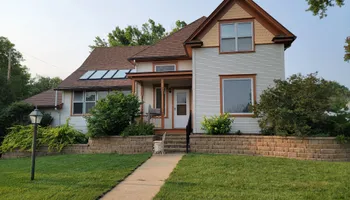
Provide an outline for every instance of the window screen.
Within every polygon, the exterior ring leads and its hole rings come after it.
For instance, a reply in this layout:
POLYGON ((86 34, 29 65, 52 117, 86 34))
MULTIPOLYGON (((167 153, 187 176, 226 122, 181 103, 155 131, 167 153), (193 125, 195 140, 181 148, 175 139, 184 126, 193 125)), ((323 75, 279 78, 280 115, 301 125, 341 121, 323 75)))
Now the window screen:
POLYGON ((155 67, 155 71, 158 72, 165 72, 172 71, 176 71, 176 69, 175 65, 156 65, 155 67))
POLYGON ((252 86, 252 82, 253 82, 251 78, 248 78, 244 79, 224 79, 222 85, 223 83, 223 92, 222 90, 223 96, 223 111, 226 113, 251 113, 250 110, 250 105, 252 105, 253 101, 252 99, 253 95, 252 86))

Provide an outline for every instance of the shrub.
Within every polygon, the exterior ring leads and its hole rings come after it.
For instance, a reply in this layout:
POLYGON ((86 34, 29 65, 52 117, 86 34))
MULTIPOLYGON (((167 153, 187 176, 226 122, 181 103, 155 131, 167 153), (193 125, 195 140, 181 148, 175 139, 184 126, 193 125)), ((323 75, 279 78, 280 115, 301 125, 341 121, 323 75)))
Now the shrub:
POLYGON ((42 119, 40 123, 40 126, 45 127, 50 126, 52 124, 53 118, 50 113, 43 113, 43 115, 42 119))
POLYGON ((225 113, 225 114, 218 116, 216 116, 216 115, 210 118, 204 117, 204 119, 201 124, 202 124, 202 130, 203 130, 207 133, 205 134, 215 135, 219 135, 226 134, 230 133, 231 129, 231 125, 234 120, 235 119, 230 119, 230 117, 228 113, 225 113))
POLYGON ((120 135, 125 128, 129 126, 129 124, 133 122, 136 117, 139 116, 140 110, 139 110, 141 103, 137 97, 131 94, 126 95, 121 92, 116 92, 113 94, 109 94, 106 98, 102 99, 97 102, 95 107, 91 111, 91 116, 87 116, 87 123, 89 135, 92 137, 110 135, 120 135))
POLYGON ((304 76, 299 74, 293 75, 286 80, 275 80, 275 87, 269 88, 263 92, 260 98, 260 102, 255 107, 256 115, 259 119, 259 123, 263 134, 274 135, 288 135, 305 136, 326 135, 335 136, 341 134, 350 135, 350 116, 348 110, 347 104, 350 98, 350 93, 347 88, 338 84, 337 82, 329 81, 317 77, 317 73, 304 76))
MULTIPOLYGON (((16 125, 16 126, 9 128, 9 132, 5 137, 0 149, 2 153, 3 152, 6 152, 18 149, 21 151, 30 150, 32 147, 32 142, 34 129, 32 125, 22 126, 24 125, 16 125)), ((38 127, 37 136, 37 145, 40 146, 42 145, 42 141, 44 128, 38 127)))
MULTIPOLYGON (((60 127, 51 128, 51 127, 44 128, 39 126, 37 134, 37 148, 44 145, 48 145, 50 151, 52 150, 56 150, 59 152, 66 146, 70 144, 87 143, 87 137, 83 134, 78 131, 74 130, 71 126, 68 125, 68 119, 66 124, 60 127)), ((1 152, 7 152, 16 149, 23 151, 32 149, 33 129, 33 125, 29 125, 25 126, 21 125, 16 126, 12 127, 11 126, 9 134, 5 137, 0 149, 1 152)))
POLYGON ((69 119, 68 119, 65 125, 53 128, 49 128, 44 131, 43 134, 43 138, 42 143, 48 145, 49 149, 49 151, 54 150, 58 151, 59 152, 66 146, 70 144, 82 144, 87 143, 87 136, 82 133, 76 130, 72 127, 69 124, 69 119))
POLYGON ((139 123, 134 123, 130 124, 127 128, 125 128, 121 135, 124 136, 134 136, 149 135, 153 135, 154 133, 154 128, 155 128, 153 124, 145 122, 137 122, 139 123))

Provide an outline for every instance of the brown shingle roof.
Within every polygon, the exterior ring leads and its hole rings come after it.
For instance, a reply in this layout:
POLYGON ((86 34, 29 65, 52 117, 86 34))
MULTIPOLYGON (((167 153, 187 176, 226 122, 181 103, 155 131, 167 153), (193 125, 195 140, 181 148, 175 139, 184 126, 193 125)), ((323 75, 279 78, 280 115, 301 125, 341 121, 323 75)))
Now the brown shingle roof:
MULTIPOLYGON (((24 102, 26 102, 33 105, 38 107, 39 108, 54 108, 55 106, 55 100, 56 90, 55 92, 52 88, 51 90, 49 90, 33 96, 24 100, 24 102)), ((57 100, 58 104, 58 107, 61 107, 62 103, 62 92, 58 91, 58 96, 57 100)))
POLYGON ((129 80, 120 79, 98 80, 79 80, 81 76, 90 70, 97 70, 128 69, 132 69, 135 67, 126 59, 129 57, 141 51, 148 46, 127 46, 125 47, 101 47, 95 48, 89 56, 85 61, 80 68, 79 68, 68 77, 59 85, 57 89, 61 90, 78 89, 102 89, 107 88, 130 87, 132 82, 129 80))
POLYGON ((201 17, 195 21, 178 31, 161 40, 156 44, 149 47, 133 56, 128 59, 130 60, 150 60, 178 58, 188 58, 184 47, 184 43, 199 26, 205 21, 206 17, 201 17))

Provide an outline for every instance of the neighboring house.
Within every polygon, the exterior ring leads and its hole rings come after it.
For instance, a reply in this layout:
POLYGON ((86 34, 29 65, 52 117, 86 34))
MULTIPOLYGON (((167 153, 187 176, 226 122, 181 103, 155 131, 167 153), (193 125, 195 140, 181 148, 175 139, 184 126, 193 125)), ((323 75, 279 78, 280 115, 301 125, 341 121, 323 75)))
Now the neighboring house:
POLYGON ((108 90, 130 90, 144 102, 140 112, 147 114, 149 107, 161 109, 162 115, 152 119, 157 128, 157 132, 184 133, 191 112, 194 133, 204 133, 201 129, 201 122, 204 116, 212 116, 227 112, 236 118, 232 127, 234 132, 239 130, 245 133, 259 133, 260 129, 251 109, 252 105, 259 101, 262 91, 274 84, 273 79, 285 79, 284 58, 284 51, 291 46, 296 37, 260 7, 251 0, 224 0, 209 17, 202 17, 175 33, 165 38, 154 45, 146 47, 124 47, 96 48, 80 68, 60 84, 58 89, 63 91, 63 101, 62 118, 71 116, 73 125, 80 130, 87 128, 83 116, 94 105, 97 99, 104 96, 108 90), (112 77, 115 72, 121 75, 112 77), (125 69, 130 71, 115 71, 125 69))
POLYGON ((50 113, 53 118, 53 120, 51 125, 53 126, 57 126, 61 124, 60 113, 60 108, 61 110, 63 106, 62 99, 62 92, 58 91, 57 92, 57 102, 56 99, 56 91, 52 89, 50 90, 49 90, 33 96, 24 100, 24 102, 31 104, 39 109, 41 112, 46 113, 50 113))

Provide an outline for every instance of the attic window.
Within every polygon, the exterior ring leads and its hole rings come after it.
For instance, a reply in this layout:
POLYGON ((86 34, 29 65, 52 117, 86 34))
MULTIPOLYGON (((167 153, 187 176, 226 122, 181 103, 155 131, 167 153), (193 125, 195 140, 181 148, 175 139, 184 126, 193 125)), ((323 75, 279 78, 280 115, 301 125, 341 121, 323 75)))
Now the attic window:
POLYGON ((109 70, 105 75, 103 78, 104 79, 111 79, 115 74, 118 70, 109 70))
POLYGON ((238 52, 242 52, 253 51, 253 23, 251 22, 225 22, 220 24, 220 53, 238 52))

